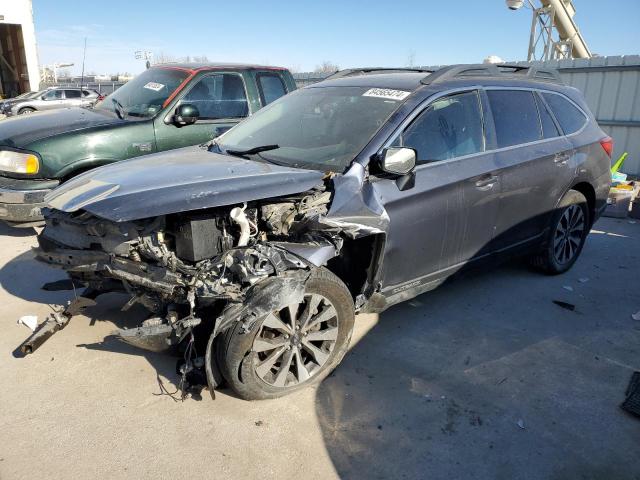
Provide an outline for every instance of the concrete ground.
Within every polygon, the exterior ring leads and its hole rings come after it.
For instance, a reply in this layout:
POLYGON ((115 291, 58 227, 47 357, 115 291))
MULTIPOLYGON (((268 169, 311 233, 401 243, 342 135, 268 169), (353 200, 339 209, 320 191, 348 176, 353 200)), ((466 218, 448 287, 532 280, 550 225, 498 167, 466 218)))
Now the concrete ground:
POLYGON ((11 354, 29 332, 15 321, 24 314, 37 314, 41 321, 49 311, 48 303, 60 303, 71 297, 69 293, 40 291, 42 283, 64 278, 60 272, 35 262, 29 250, 36 240, 27 232, 0 227, 0 386, 0 479, 147 478, 262 478, 577 479, 640 479, 640 421, 618 409, 633 370, 640 370, 640 323, 630 316, 640 310, 640 223, 604 218, 596 226, 578 263, 567 275, 544 277, 515 262, 495 270, 462 278, 380 315, 359 316, 354 345, 338 370, 321 385, 276 401, 245 402, 222 390, 214 402, 207 395, 180 403, 159 394, 158 377, 170 388, 176 384, 175 359, 130 348, 105 337, 117 326, 133 325, 143 312, 119 312, 123 296, 106 296, 83 317, 78 317, 33 355, 16 359, 11 354), (558 299, 576 305, 575 312, 560 308, 551 302, 558 299))

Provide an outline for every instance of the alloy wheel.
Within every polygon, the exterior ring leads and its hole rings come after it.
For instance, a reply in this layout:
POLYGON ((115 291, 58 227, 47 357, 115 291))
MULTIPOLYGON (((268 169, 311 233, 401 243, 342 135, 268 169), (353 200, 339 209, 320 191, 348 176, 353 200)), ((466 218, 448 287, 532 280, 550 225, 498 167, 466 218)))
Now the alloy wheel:
POLYGON ((584 232, 586 227, 585 216, 581 207, 574 204, 566 208, 559 220, 554 234, 553 245, 553 251, 555 260, 560 264, 565 264, 573 260, 579 249, 584 237, 584 232))
POLYGON ((279 311, 273 312, 266 317, 253 343, 252 350, 258 355, 254 367, 258 377, 271 386, 283 388, 294 386, 306 381, 319 371, 328 361, 335 346, 338 336, 338 315, 335 307, 325 296, 313 293, 305 295, 303 303, 290 305, 279 311))

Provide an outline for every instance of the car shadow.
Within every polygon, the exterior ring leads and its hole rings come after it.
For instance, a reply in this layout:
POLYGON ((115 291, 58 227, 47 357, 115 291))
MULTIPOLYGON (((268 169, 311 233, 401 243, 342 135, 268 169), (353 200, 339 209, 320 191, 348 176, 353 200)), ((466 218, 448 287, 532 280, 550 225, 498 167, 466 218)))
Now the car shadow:
MULTIPOLYGON (((580 294, 577 277, 593 271, 601 260, 594 258, 595 249, 619 250, 628 237, 611 222, 596 226, 610 234, 593 236, 573 272, 550 278, 523 267, 520 262, 510 262, 489 273, 474 272, 381 313, 377 324, 352 348, 336 371, 317 387, 316 410, 327 450, 340 478, 414 478, 418 479, 485 478, 628 478, 633 459, 632 446, 637 440, 640 428, 617 407, 631 371, 618 359, 607 359, 592 340, 610 329, 617 335, 630 336, 625 350, 629 364, 640 354, 640 332, 633 331, 627 320, 604 319, 598 299, 585 293, 594 285, 584 284, 585 294, 580 294), (553 303, 554 299, 572 300, 577 308, 570 312, 553 303), (562 287, 568 283, 577 284, 573 293, 562 287), (615 435, 616 442, 605 442, 605 435, 615 435)), ((604 284, 620 273, 614 269, 601 274, 604 284)), ((631 280, 633 273, 621 270, 631 280)))
POLYGON ((36 234, 36 229, 29 227, 12 227, 3 222, 0 221, 0 236, 19 237, 28 237, 32 236, 36 234))

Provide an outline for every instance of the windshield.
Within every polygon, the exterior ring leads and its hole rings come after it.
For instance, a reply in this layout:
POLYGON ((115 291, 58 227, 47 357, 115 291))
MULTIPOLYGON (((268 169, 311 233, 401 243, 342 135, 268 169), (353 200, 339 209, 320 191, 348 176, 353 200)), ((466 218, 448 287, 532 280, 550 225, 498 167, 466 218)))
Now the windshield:
POLYGON ((296 167, 304 167, 322 170, 343 171, 410 92, 396 92, 400 98, 395 100, 390 96, 374 95, 382 90, 365 87, 323 87, 298 90, 274 102, 224 134, 216 143, 224 150, 240 152, 267 145, 276 147, 255 154, 265 159, 279 164, 296 167))
POLYGON ((189 72, 180 69, 160 68, 150 68, 116 90, 102 101, 97 104, 95 108, 115 112, 118 116, 146 118, 155 116, 163 107, 165 102, 176 90, 189 75, 189 72))

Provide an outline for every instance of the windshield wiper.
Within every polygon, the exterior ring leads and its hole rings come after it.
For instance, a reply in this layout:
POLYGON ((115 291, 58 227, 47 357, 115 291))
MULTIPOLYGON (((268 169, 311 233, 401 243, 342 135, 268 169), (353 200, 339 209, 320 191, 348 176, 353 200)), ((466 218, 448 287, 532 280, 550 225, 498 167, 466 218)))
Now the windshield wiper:
POLYGON ((122 105, 117 99, 113 98, 111 99, 115 106, 115 111, 118 116, 120 119, 124 119, 126 113, 123 106, 122 105))
POLYGON ((230 155, 243 157, 247 155, 252 155, 267 151, 274 150, 280 148, 279 145, 273 144, 269 145, 259 146, 244 150, 226 150, 226 153, 230 155))

